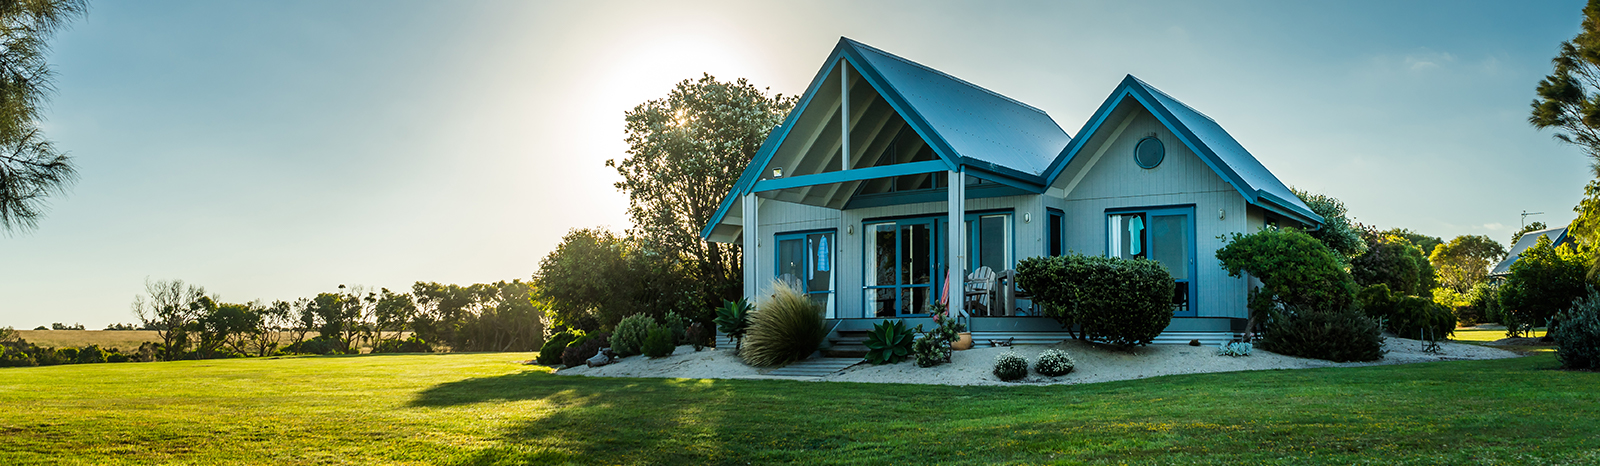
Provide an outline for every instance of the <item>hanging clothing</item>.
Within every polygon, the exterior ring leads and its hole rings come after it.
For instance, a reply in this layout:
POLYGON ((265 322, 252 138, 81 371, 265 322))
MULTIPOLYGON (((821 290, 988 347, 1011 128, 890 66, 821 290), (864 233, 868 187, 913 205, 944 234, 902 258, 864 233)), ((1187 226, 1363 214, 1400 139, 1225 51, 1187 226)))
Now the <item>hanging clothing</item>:
POLYGON ((816 270, 824 272, 830 271, 830 267, 829 254, 830 250, 827 236, 821 236, 817 248, 817 265, 816 270))
POLYGON ((1142 231, 1144 227, 1142 216, 1135 215, 1130 217, 1128 224, 1129 240, 1130 247, 1128 252, 1132 255, 1139 255, 1142 251, 1142 231))

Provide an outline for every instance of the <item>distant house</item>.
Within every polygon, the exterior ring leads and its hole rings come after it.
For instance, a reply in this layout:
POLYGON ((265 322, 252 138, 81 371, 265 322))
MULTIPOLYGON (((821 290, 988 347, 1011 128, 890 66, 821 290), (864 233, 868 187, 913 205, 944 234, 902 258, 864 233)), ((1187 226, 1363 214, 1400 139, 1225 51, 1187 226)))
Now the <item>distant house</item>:
POLYGON ((1558 246, 1571 242, 1567 232, 1567 226, 1527 232, 1512 247, 1506 257, 1491 269, 1489 277, 1502 277, 1508 275, 1511 267, 1519 258, 1524 251, 1534 246, 1540 237, 1548 236, 1551 240, 1553 246, 1558 246))
MULTIPOLYGON (((1129 74, 1072 138, 1042 110, 933 69, 842 37, 784 123, 774 129, 701 234, 710 241, 744 244, 744 294, 752 300, 775 278, 791 279, 827 308, 827 318, 840 330, 863 329, 882 319, 901 319, 912 325, 928 322, 928 305, 945 296, 953 303, 966 303, 967 274, 987 267, 1005 278, 1020 258, 1075 252, 1161 261, 1178 281, 1173 321, 1156 343, 1233 339, 1247 317, 1248 278, 1229 277, 1214 255, 1228 233, 1257 231, 1268 223, 1316 229, 1323 221, 1214 120, 1129 74)), ((994 299, 983 306, 961 304, 976 339, 1061 340, 1066 329, 1042 316, 1025 300, 994 299)))

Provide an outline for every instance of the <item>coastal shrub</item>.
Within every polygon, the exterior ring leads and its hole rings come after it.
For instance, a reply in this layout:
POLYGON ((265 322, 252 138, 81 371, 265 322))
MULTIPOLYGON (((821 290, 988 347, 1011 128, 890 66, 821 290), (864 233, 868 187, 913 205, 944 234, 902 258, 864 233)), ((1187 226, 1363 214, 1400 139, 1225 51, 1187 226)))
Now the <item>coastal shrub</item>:
POLYGON ((1508 336, 1515 336, 1528 329, 1543 325, 1559 311, 1571 307, 1573 302, 1586 294, 1586 275, 1590 262, 1590 254, 1573 250, 1570 244, 1552 248, 1548 235, 1538 238, 1536 245, 1523 251, 1519 259, 1511 265, 1509 274, 1500 289, 1499 296, 1502 321, 1507 327, 1508 336))
POLYGON ((611 335, 604 332, 591 332, 573 340, 562 353, 562 364, 568 367, 574 367, 583 366, 588 359, 593 357, 604 347, 610 339, 611 335))
POLYGON ((657 358, 671 355, 674 351, 676 346, 674 341, 672 328, 666 325, 657 325, 650 329, 644 341, 641 346, 641 352, 646 356, 652 358, 657 358))
POLYGON ((396 339, 383 340, 372 349, 372 353, 426 353, 433 352, 432 346, 419 336, 412 335, 404 340, 396 339))
POLYGON ((735 354, 739 353, 742 348, 742 343, 749 326, 749 317, 754 308, 745 298, 736 302, 725 300, 723 306, 716 309, 714 321, 718 330, 735 343, 735 354))
POLYGON ((1021 379, 1027 376, 1028 370, 1028 360, 1023 356, 1013 351, 1007 351, 997 355, 994 363, 993 374, 1002 381, 1012 381, 1021 379))
POLYGON ((1344 269, 1340 257, 1321 242, 1299 230, 1270 228, 1247 235, 1234 233, 1225 246, 1216 252, 1216 256, 1231 276, 1238 277, 1245 273, 1260 280, 1263 285, 1251 295, 1249 306, 1251 313, 1247 328, 1254 332, 1254 324, 1280 306, 1311 310, 1331 310, 1352 308, 1358 289, 1353 279, 1344 269))
POLYGON ((1590 288, 1586 297, 1579 299, 1568 309, 1557 314, 1556 319, 1558 323, 1551 332, 1557 348, 1556 355, 1564 368, 1571 369, 1600 369, 1600 291, 1590 288))
POLYGON ((1387 284, 1380 283, 1367 286, 1358 294, 1363 314, 1385 323, 1388 330, 1403 338, 1438 340, 1453 334, 1456 324, 1455 314, 1451 309, 1439 304, 1428 298, 1391 294, 1387 284))
POLYGON ((1373 233, 1366 235, 1368 247, 1364 253, 1350 259, 1350 274, 1359 286, 1370 286, 1376 284, 1386 284, 1393 293, 1406 296, 1429 296, 1436 284, 1435 273, 1423 250, 1404 237, 1398 235, 1373 233))
POLYGON ((105 352, 96 345, 89 345, 78 350, 74 358, 74 363, 101 363, 105 362, 105 352))
POLYGON ((640 348, 650 329, 656 325, 654 319, 647 315, 641 314, 637 314, 623 318, 618 324, 609 341, 610 347, 616 355, 622 357, 640 354, 640 348))
POLYGON ((562 353, 572 341, 582 334, 582 330, 568 330, 554 334, 544 342, 536 359, 537 363, 545 365, 553 365, 561 363, 562 353))
POLYGON ((342 354, 346 346, 343 342, 335 338, 321 335, 290 345, 284 348, 284 353, 299 354, 314 354, 318 355, 335 354, 342 354))
POLYGON ((687 319, 685 319, 675 312, 670 311, 665 314, 662 324, 668 328, 672 336, 672 340, 674 345, 684 344, 688 343, 687 338, 687 319))
POLYGON ((890 364, 901 362, 914 352, 913 341, 915 335, 920 329, 914 331, 906 326, 903 321, 886 319, 874 325, 874 329, 868 333, 867 339, 864 344, 868 349, 865 360, 873 365, 890 364))
POLYGON ((1047 349, 1039 354, 1038 358, 1034 366, 1034 371, 1040 374, 1053 377, 1064 375, 1071 372, 1075 367, 1075 360, 1065 351, 1057 349, 1047 349))
POLYGON ((1033 293, 1034 301, 1042 304, 1045 313, 1067 327, 1078 326, 1082 332, 1082 338, 1121 346, 1148 345, 1172 320, 1175 283, 1169 272, 1158 262, 1141 259, 1133 260, 1071 254, 1066 256, 1028 258, 1018 263, 1018 285, 1033 293))
POLYGON ((1253 348, 1253 344, 1246 342, 1227 342, 1219 345, 1217 353, 1220 356, 1242 357, 1251 355, 1253 348))
POLYGON ((1300 310, 1289 308, 1282 311, 1274 311, 1266 324, 1260 344, 1263 349, 1285 355, 1342 362, 1361 361, 1372 361, 1381 359, 1383 338, 1377 320, 1351 308, 1331 310, 1300 310))
POLYGON ((132 359, 127 355, 117 352, 109 352, 106 357, 106 362, 111 363, 117 363, 130 362, 132 359))
POLYGON ((780 365, 807 358, 819 348, 826 335, 823 316, 824 310, 820 305, 789 284, 781 281, 773 281, 773 295, 760 304, 759 310, 749 317, 750 322, 744 338, 749 345, 738 353, 747 364, 760 367, 780 365))
POLYGON ((952 350, 950 344, 950 340, 944 339, 930 333, 913 342, 913 352, 915 356, 916 364, 920 367, 932 367, 944 363, 950 362, 952 350))

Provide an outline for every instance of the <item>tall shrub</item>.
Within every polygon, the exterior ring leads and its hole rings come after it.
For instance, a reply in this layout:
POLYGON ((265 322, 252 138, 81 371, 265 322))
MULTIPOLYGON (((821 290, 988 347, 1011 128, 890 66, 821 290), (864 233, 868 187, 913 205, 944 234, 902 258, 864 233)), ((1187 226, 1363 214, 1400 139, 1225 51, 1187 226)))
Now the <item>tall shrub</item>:
POLYGON ((773 281, 773 295, 758 306, 759 311, 750 316, 750 324, 744 339, 744 348, 739 354, 747 364, 754 366, 775 366, 806 358, 817 350, 826 335, 822 307, 792 286, 781 281, 773 281))
POLYGON ((1600 291, 1590 288, 1585 298, 1581 298, 1568 309, 1558 313, 1556 318, 1559 323, 1551 333, 1557 347, 1557 357, 1566 369, 1600 369, 1600 291))
POLYGON ((1123 346, 1148 344, 1167 327, 1172 318, 1175 283, 1170 274, 1162 265, 1154 261, 1139 259, 1132 260, 1072 254, 1064 256, 1028 258, 1018 264, 1018 285, 1034 293, 1034 299, 1044 305, 1045 313, 1066 326, 1078 325, 1086 339, 1123 346))
POLYGON ((629 356, 639 354, 643 343, 649 332, 656 324, 651 317, 641 314, 637 314, 622 319, 617 325, 616 330, 609 340, 611 350, 619 356, 629 356))
POLYGON ((1500 289, 1499 302, 1502 308, 1502 318, 1508 329, 1508 335, 1518 334, 1525 329, 1542 325, 1559 311, 1572 306, 1573 302, 1586 294, 1586 274, 1590 259, 1590 253, 1575 251, 1569 244, 1553 248, 1547 234, 1539 238, 1534 246, 1526 249, 1511 267, 1509 275, 1500 289))
POLYGON ((1251 297, 1249 329, 1263 316, 1263 312, 1281 305, 1301 309, 1340 310, 1352 308, 1358 288, 1348 273, 1344 271, 1336 254, 1322 243, 1303 232, 1293 229, 1268 228, 1249 235, 1233 234, 1227 245, 1217 251, 1216 256, 1231 276, 1237 277, 1246 272, 1262 281, 1262 287, 1251 297))
POLYGON ((1381 283, 1365 287, 1360 294, 1361 309, 1369 316, 1387 322, 1387 328, 1400 337, 1414 339, 1443 339, 1452 334, 1456 325, 1455 315, 1450 308, 1438 304, 1427 298, 1399 295, 1390 293, 1387 285, 1381 283))
POLYGON ((1436 283, 1433 269, 1422 250, 1406 238, 1396 235, 1383 235, 1374 233, 1367 236, 1369 244, 1365 253, 1350 259, 1350 273, 1358 285, 1365 286, 1382 283, 1387 285, 1392 292, 1408 296, 1429 296, 1436 283))
POLYGON ((1377 320, 1351 308, 1328 310, 1303 310, 1288 308, 1282 311, 1273 311, 1262 335, 1261 344, 1263 349, 1285 355, 1342 362, 1379 360, 1383 355, 1382 345, 1383 339, 1377 320))

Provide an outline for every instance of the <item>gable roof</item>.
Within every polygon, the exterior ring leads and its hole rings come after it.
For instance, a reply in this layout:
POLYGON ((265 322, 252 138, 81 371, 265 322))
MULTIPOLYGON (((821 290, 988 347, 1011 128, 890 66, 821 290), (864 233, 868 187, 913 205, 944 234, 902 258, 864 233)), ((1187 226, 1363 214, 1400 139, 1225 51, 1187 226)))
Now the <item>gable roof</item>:
POLYGON ((743 208, 734 200, 752 191, 790 131, 812 102, 842 59, 863 77, 951 169, 973 168, 993 179, 1035 192, 1043 192, 1046 169, 1071 138, 1044 111, 939 71, 852 40, 842 37, 782 125, 774 128, 701 233, 707 238, 731 211, 743 208))
POLYGON ((1489 275, 1493 276, 1509 274, 1511 266, 1517 261, 1522 253, 1535 245, 1539 237, 1550 236, 1553 246, 1560 246, 1568 241, 1567 226, 1527 232, 1513 245, 1506 257, 1491 270, 1489 275))
POLYGON ((1104 126, 1112 112, 1127 99, 1134 99, 1157 118, 1224 180, 1233 185, 1248 202, 1308 224, 1319 225, 1325 220, 1314 212, 1214 120, 1130 74, 1124 79, 1086 123, 1076 139, 1067 145, 1050 169, 1048 183, 1053 184, 1073 159, 1082 153, 1093 135, 1104 126))

